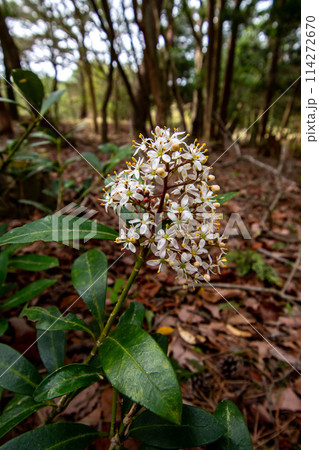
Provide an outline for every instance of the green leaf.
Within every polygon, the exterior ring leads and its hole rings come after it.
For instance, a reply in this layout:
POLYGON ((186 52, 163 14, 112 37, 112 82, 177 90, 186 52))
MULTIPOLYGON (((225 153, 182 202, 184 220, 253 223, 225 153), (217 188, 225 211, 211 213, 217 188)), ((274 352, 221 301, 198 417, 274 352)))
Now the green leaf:
POLYGON ((214 201, 220 203, 221 205, 225 203, 237 195, 240 192, 227 192, 229 193, 219 194, 214 197, 214 201))
POLYGON ((41 81, 38 76, 29 70, 20 69, 16 69, 12 71, 12 77, 15 83, 26 99, 39 111, 40 111, 44 95, 44 90, 43 85, 41 81))
POLYGON ((168 344, 169 342, 167 336, 164 335, 159 333, 155 333, 150 336, 157 342, 157 343, 161 348, 166 355, 168 352, 168 344))
POLYGON ((104 378, 103 377, 97 368, 83 364, 71 364, 58 369, 52 373, 41 382, 35 391, 33 396, 36 401, 42 401, 52 399, 67 394, 76 390, 90 385, 104 378))
POLYGON ((25 303, 40 294, 44 290, 53 285, 57 280, 47 279, 43 279, 34 282, 17 292, 11 297, 2 304, 0 305, 0 309, 10 308, 19 306, 20 304, 25 303))
POLYGON ((17 105, 17 106, 26 110, 29 111, 29 110, 30 109, 25 106, 21 104, 20 104, 17 102, 10 99, 5 98, 1 97, 0 98, 0 102, 4 103, 8 103, 17 105))
POLYGON ((102 165, 99 160, 97 156, 90 152, 84 152, 80 155, 87 161, 95 168, 100 171, 102 171, 102 165))
POLYGON ((125 281, 125 280, 120 278, 116 280, 112 289, 108 288, 107 289, 107 290, 111 290, 110 299, 112 303, 115 303, 117 300, 122 290, 122 287, 125 281))
POLYGON ((17 286, 16 283, 12 283, 8 284, 5 284, 0 287, 0 299, 7 295, 10 292, 17 286))
POLYGON ((4 223, 2 224, 0 224, 0 236, 1 236, 6 232, 8 228, 8 224, 4 223))
POLYGON ((75 288, 90 310, 102 328, 104 319, 107 279, 107 269, 108 271, 107 259, 104 253, 97 249, 92 249, 85 253, 75 260, 72 267, 72 281, 75 288))
POLYGON ((170 449, 191 448, 205 445, 215 441, 221 437, 224 433, 225 429, 213 415, 201 409, 186 405, 183 405, 182 418, 181 425, 176 425, 166 421, 151 412, 146 411, 139 415, 133 423, 130 429, 129 435, 147 444, 163 448, 170 449))
POLYGON ((48 96, 44 101, 43 103, 40 111, 43 116, 50 108, 53 104, 59 101, 62 96, 65 92, 65 88, 64 90, 60 90, 51 92, 48 96))
MULTIPOLYGON (((49 214, 53 211, 52 210, 44 205, 42 203, 26 199, 20 199, 19 202, 20 203, 32 206, 39 210, 39 211, 43 211, 44 213, 49 214)), ((41 169, 42 171, 42 168, 41 169)))
POLYGON ((249 432, 243 416, 240 411, 234 403, 230 401, 223 401, 217 405, 215 412, 215 417, 227 430, 225 434, 215 443, 214 449, 219 450, 252 450, 253 448, 249 432))
POLYGON ((32 397, 24 397, 18 396, 8 403, 8 404, 0 417, 0 437, 4 436, 8 432, 25 419, 38 410, 46 406, 46 403, 39 402, 35 402, 32 397))
POLYGON ((37 271, 46 270, 55 267, 59 266, 59 260, 54 257, 44 255, 32 254, 24 254, 26 255, 17 256, 13 258, 9 261, 9 265, 23 270, 33 271, 37 271))
POLYGON ((145 308, 144 307, 141 303, 137 302, 131 302, 128 309, 123 313, 119 320, 119 325, 135 325, 139 327, 141 327, 143 322, 145 312, 145 308))
POLYGON ((4 317, 0 317, 0 336, 1 336, 5 333, 8 328, 9 323, 8 322, 4 317))
POLYGON ((56 423, 58 424, 49 425, 32 430, 13 439, 2 446, 0 450, 48 450, 52 449, 65 450, 85 450, 91 442, 97 439, 100 435, 100 433, 90 426, 76 423, 56 423))
POLYGON ((24 310, 24 315, 31 321, 38 321, 36 328, 39 330, 45 330, 50 329, 51 331, 62 330, 80 330, 88 333, 94 337, 93 333, 83 320, 71 313, 70 313, 65 316, 61 315, 59 310, 56 306, 52 306, 47 309, 42 308, 38 307, 31 307, 24 310))
POLYGON ((65 355, 65 344, 66 332, 62 330, 57 331, 57 330, 52 331, 51 329, 44 332, 41 330, 37 330, 37 345, 40 356, 43 363, 49 373, 53 372, 59 368, 64 365, 65 355))
POLYGON ((180 423, 182 405, 181 392, 173 369, 169 361, 157 343, 142 329, 134 325, 126 325, 118 327, 108 336, 100 347, 99 352, 100 360, 107 377, 112 385, 120 392, 160 416, 174 423, 180 423))
POLYGON ((5 344, 0 344, 0 386, 13 392, 29 395, 32 395, 35 388, 41 381, 42 379, 35 367, 25 358, 18 352, 5 344))
POLYGON ((11 244, 15 243, 20 244, 31 243, 36 241, 53 242, 61 242, 68 243, 74 239, 86 239, 90 235, 94 233, 94 239, 98 239, 115 240, 118 235, 116 231, 106 226, 88 219, 83 222, 83 218, 65 215, 55 215, 45 217, 33 222, 25 224, 24 226, 13 229, 0 238, 0 245, 11 244))
POLYGON ((8 262, 8 256, 6 252, 1 252, 0 255, 0 286, 5 282, 7 274, 8 262))

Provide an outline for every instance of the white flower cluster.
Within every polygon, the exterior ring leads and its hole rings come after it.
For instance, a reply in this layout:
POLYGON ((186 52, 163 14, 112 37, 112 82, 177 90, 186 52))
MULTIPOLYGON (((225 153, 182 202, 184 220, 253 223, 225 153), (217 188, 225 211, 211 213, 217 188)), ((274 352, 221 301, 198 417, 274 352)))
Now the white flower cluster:
POLYGON ((156 127, 151 138, 145 138, 140 134, 141 143, 133 142, 136 149, 134 156, 138 153, 142 155, 138 159, 132 158, 132 162, 127 162, 127 169, 107 180, 103 202, 107 210, 110 205, 118 215, 123 217, 123 211, 130 212, 130 217, 116 241, 135 253, 139 244, 148 250, 148 255, 153 254, 153 258, 147 262, 152 266, 159 266, 159 271, 167 264, 175 270, 179 278, 198 282, 210 280, 212 274, 220 273, 220 269, 226 264, 226 248, 225 237, 218 233, 219 224, 216 209, 220 206, 215 195, 221 188, 214 183, 215 177, 212 173, 212 168, 206 165, 207 159, 205 144, 201 145, 196 141, 188 145, 185 141, 188 136, 185 132, 174 131, 172 135, 169 129, 156 127), (208 252, 211 248, 216 250, 214 255, 208 252))

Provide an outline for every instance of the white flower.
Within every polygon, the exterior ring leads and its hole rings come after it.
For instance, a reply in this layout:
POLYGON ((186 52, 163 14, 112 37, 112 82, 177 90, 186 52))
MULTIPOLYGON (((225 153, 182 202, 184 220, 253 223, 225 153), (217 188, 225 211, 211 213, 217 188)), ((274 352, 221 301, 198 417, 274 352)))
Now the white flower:
POLYGON ((150 229, 154 226, 154 220, 152 219, 151 218, 149 213, 144 213, 141 219, 139 216, 139 218, 133 219, 129 221, 130 223, 135 224, 136 227, 139 227, 139 232, 141 235, 145 235, 146 237, 150 237, 151 233, 150 229))
POLYGON ((150 138, 145 138, 140 134, 140 144, 133 141, 136 152, 140 156, 127 163, 127 169, 106 180, 105 192, 103 202, 107 211, 110 206, 118 215, 122 215, 121 208, 134 213, 134 217, 128 223, 127 228, 121 230, 116 242, 123 244, 123 249, 128 249, 135 253, 142 247, 155 256, 147 263, 152 266, 158 266, 160 271, 167 264, 175 270, 179 278, 191 279, 196 282, 207 281, 212 274, 219 273, 226 263, 225 254, 227 250, 224 236, 215 233, 214 229, 219 223, 214 212, 219 205, 214 199, 219 187, 215 182, 211 167, 205 165, 207 160, 206 149, 197 142, 186 144, 187 133, 174 130, 173 134, 169 129, 156 127, 150 138), (210 247, 218 250, 213 259, 209 252, 210 247), (161 224, 166 225, 164 229, 158 229, 161 224))
POLYGON ((155 238, 155 240, 157 243, 157 249, 160 250, 166 249, 166 248, 169 244, 174 247, 174 248, 179 249, 179 248, 178 244, 175 238, 176 230, 171 227, 169 229, 168 226, 165 230, 161 229, 157 232, 157 234, 155 238))

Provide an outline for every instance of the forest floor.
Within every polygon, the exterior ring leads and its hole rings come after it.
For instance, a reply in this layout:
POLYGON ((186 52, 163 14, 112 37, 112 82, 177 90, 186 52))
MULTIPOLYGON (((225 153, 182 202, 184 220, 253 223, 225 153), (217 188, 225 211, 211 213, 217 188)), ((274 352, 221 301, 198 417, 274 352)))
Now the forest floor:
MULTIPOLYGON (((214 166, 216 181, 221 187, 221 192, 238 191, 238 195, 220 208, 227 218, 233 213, 238 213, 253 239, 245 239, 240 235, 229 238, 229 251, 251 249, 262 257, 277 272, 282 287, 263 283, 251 269, 246 276, 239 276, 234 263, 230 263, 220 276, 211 281, 214 287, 202 287, 192 291, 177 283, 173 272, 169 270, 157 274, 153 268, 147 267, 142 270, 129 295, 129 301, 134 299, 142 303, 148 312, 148 322, 144 325, 154 332, 159 331, 167 334, 169 339, 169 355, 175 360, 182 383, 182 394, 185 402, 213 412, 218 402, 226 398, 234 401, 246 418, 251 433, 254 449, 300 449, 300 289, 299 250, 300 212, 300 161, 295 155, 289 154, 283 170, 282 195, 272 215, 271 230, 268 222, 265 231, 259 234, 262 218, 277 193, 274 174, 243 160, 233 163, 234 151, 232 147, 214 166)), ((79 253, 70 247, 38 242, 21 249, 21 253, 30 251, 59 257, 60 267, 50 270, 50 276, 59 280, 52 288, 32 301, 32 305, 47 306, 55 304, 63 311, 78 298, 71 282, 71 265, 79 253)), ((106 384, 97 383, 88 388, 71 403, 63 415, 65 420, 74 420, 104 429, 111 412, 112 391, 106 384)), ((120 246, 108 241, 99 241, 97 246, 107 254, 109 265, 108 285, 112 287, 117 278, 127 279, 134 261, 132 254, 121 252, 120 246)), ((9 329, 2 341, 22 352, 35 340, 36 333, 33 325, 24 318, 14 317, 12 312, 9 329)), ((91 342, 79 332, 68 332, 66 363, 82 362, 90 349, 91 342)), ((84 205, 97 211, 94 219, 113 227, 117 226, 116 216, 107 215, 99 201, 103 184, 102 178, 96 189, 85 198, 84 205)), ((85 129, 80 132, 72 142, 80 152, 89 151, 107 160, 107 156, 96 150, 98 140, 92 131, 85 129)), ((65 175, 66 179, 75 179, 78 184, 90 176, 96 176, 83 160, 71 164, 65 175)), ((17 427, 5 440, 40 424, 48 411, 41 410, 17 427)), ((18 279, 20 287, 39 278, 39 274, 19 271, 9 276, 18 279)), ((30 208, 30 218, 10 220, 11 228, 42 217, 43 213, 30 208)), ((110 141, 119 145, 127 143, 127 130, 125 126, 121 131, 110 135, 110 141)), ((257 150, 246 148, 242 153, 252 155, 274 167, 279 163, 276 159, 257 156, 257 150)), ((79 299, 69 311, 88 318, 86 305, 79 299)), ((41 365, 36 344, 25 354, 33 363, 41 365)), ((214 148, 209 154, 209 161, 213 162, 222 152, 222 148, 214 148)), ((106 444, 101 440, 89 448, 104 449, 106 444)), ((64 158, 74 156, 73 150, 69 148, 63 151, 64 158)), ((136 442, 127 441, 126 446, 131 449, 138 448, 136 442)), ((98 242, 93 240, 84 245, 86 249, 94 247, 98 242)), ((65 205, 72 200, 72 196, 66 192, 65 205)), ((5 392, 5 403, 10 394, 5 392)))

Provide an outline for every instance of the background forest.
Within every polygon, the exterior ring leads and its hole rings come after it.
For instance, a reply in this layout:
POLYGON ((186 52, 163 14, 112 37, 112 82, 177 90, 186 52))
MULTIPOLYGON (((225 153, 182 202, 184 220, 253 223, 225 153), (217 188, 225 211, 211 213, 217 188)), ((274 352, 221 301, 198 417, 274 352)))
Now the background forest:
MULTIPOLYGON (((91 118, 95 133, 100 133, 102 142, 107 141, 107 121, 112 122, 117 130, 121 121, 130 123, 132 134, 136 135, 155 125, 179 126, 196 136, 209 140, 217 138, 225 126, 232 131, 248 127, 263 113, 262 119, 248 132, 251 144, 274 135, 277 139, 282 132, 297 144, 299 127, 299 82, 295 83, 286 96, 273 110, 267 111, 272 102, 298 78, 300 61, 300 2, 292 0, 214 1, 120 1, 106 2, 73 0, 64 2, 27 0, 12 2, 5 0, 1 6, 1 42, 5 75, 8 80, 12 70, 21 67, 33 70, 43 78, 47 92, 65 88, 66 93, 53 114, 54 120, 91 118)), ((1 79, 3 95, 13 99, 14 95, 10 87, 1 79)), ((12 119, 18 118, 16 108, 10 105, 12 119)))
MULTIPOLYGON (((131 139, 139 141, 140 132, 146 137, 158 126, 183 130, 207 145, 209 165, 213 163, 223 216, 220 227, 230 232, 227 266, 207 284, 193 290, 178 282, 170 269, 160 273, 150 266, 143 267, 127 298, 141 303, 146 310, 142 329, 168 336, 168 355, 177 373, 185 403, 213 412, 220 400, 231 400, 238 406, 248 426, 254 449, 300 449, 300 76, 300 0, 0 0, 0 242, 5 242, 6 232, 73 205, 79 205, 100 223, 118 229, 118 218, 101 205, 105 177, 116 169, 122 170, 133 154, 131 139), (18 69, 29 69, 30 92, 24 86, 25 80, 18 69)), ((108 258, 106 305, 108 311, 132 272, 134 257, 109 240, 91 241, 77 248, 53 242, 10 245, 0 252, 0 346, 5 343, 26 356, 44 376, 49 371, 40 344, 33 345, 39 332, 32 321, 25 317, 25 308, 36 306, 67 308, 88 323, 88 309, 81 299, 73 306, 78 291, 70 275, 72 265, 83 251, 101 250, 108 258), (2 261, 6 261, 6 270, 1 270, 2 261)), ((112 408, 112 388, 105 380, 91 385, 62 410, 58 420, 72 421, 106 430, 112 408)), ((61 356, 63 364, 82 363, 90 352, 90 338, 78 329, 69 330, 64 337, 68 350, 61 356)), ((10 430, 0 417, 0 445, 43 423, 50 407, 40 409, 10 430)), ((0 387, 0 411, 5 414, 13 394, 0 387)), ((107 439, 102 437, 87 448, 106 449, 107 439)), ((126 448, 138 449, 138 442, 130 437, 125 443, 126 448)))

